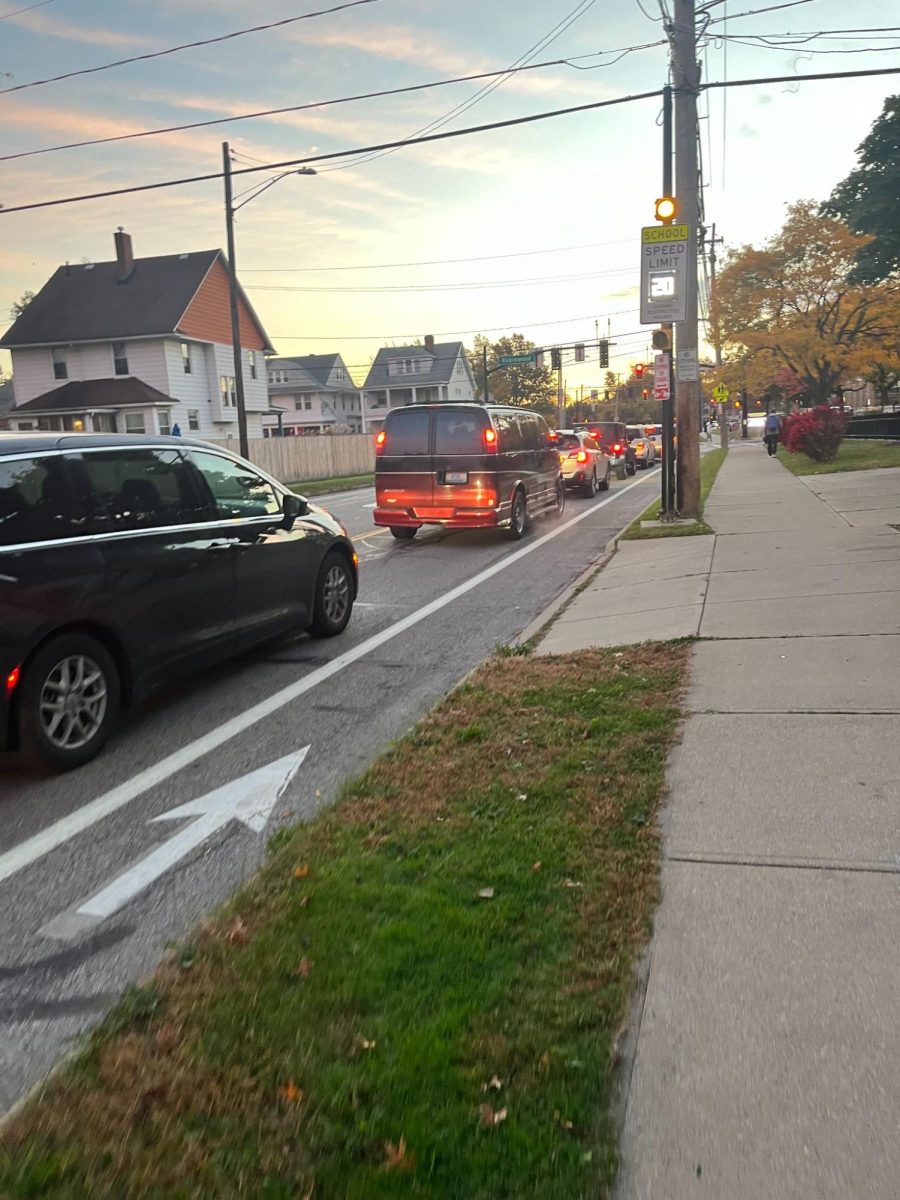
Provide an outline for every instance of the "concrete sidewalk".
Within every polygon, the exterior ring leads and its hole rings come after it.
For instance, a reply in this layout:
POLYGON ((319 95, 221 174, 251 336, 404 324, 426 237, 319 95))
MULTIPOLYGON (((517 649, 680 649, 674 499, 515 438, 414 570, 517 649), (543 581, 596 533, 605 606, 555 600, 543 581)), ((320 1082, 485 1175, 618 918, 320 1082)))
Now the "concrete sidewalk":
POLYGON ((682 740, 669 765, 670 800, 664 815, 663 897, 656 923, 627 1101, 618 1200, 895 1200, 900 1194, 900 747, 900 534, 886 522, 900 523, 900 471, 864 472, 824 487, 822 477, 800 481, 756 446, 737 445, 719 474, 705 514, 716 536, 627 543, 551 629, 539 652, 699 632, 682 740))

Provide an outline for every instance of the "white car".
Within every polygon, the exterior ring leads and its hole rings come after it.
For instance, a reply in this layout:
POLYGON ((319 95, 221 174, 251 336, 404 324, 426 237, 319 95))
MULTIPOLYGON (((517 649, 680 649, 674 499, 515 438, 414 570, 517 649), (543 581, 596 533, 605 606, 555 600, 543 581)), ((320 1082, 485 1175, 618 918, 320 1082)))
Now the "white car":
POLYGON ((643 425, 629 425, 626 430, 631 446, 634 451, 636 467, 646 469, 655 465, 657 457, 656 444, 648 430, 643 425))
POLYGON ((598 443, 588 432, 568 429, 559 429, 551 432, 550 437, 558 449, 562 477, 567 488, 576 488, 592 498, 599 490, 607 490, 610 485, 611 460, 598 443))

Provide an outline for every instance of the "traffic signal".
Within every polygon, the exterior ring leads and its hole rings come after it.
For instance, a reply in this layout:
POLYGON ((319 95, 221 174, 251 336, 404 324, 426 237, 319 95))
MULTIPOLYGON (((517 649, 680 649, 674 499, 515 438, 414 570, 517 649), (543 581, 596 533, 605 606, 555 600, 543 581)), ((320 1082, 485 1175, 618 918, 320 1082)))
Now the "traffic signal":
POLYGON ((551 366, 553 370, 559 370, 561 367, 561 353, 559 349, 551 349, 551 366))
POLYGON ((584 344, 576 344, 574 348, 574 354, 575 362, 585 362, 585 348, 584 344))
POLYGON ((677 214, 677 204, 675 198, 670 196, 665 196, 657 199, 655 203, 655 213, 656 219, 664 223, 671 223, 675 218, 677 214))
POLYGON ((635 376, 639 379, 643 377, 645 368, 643 364, 637 364, 634 368, 634 372, 635 376))
POLYGON ((600 341, 598 345, 599 353, 599 366, 602 368, 608 368, 609 364, 609 341, 604 339, 600 341))
POLYGON ((664 329, 656 329, 652 335, 652 344, 655 349, 659 351, 665 351, 671 348, 671 340, 668 332, 664 329))
POLYGON ((648 388, 644 388, 643 390, 642 388, 642 398, 646 400, 649 396, 649 390, 648 388))

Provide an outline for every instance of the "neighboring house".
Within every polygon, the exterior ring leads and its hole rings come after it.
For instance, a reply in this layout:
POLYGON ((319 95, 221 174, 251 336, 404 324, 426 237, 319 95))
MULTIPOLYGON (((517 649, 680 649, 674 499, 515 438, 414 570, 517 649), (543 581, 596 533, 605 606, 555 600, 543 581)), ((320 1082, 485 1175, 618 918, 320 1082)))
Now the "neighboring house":
MULTIPOLYGON (((116 261, 59 268, 0 340, 0 345, 12 352, 16 403, 7 418, 11 428, 98 432, 169 433, 177 423, 182 433, 221 439, 238 435, 227 265, 220 249, 135 259, 130 236, 120 229, 115 235, 116 261)), ((248 436, 262 436, 262 416, 269 409, 265 356, 274 349, 243 291, 239 289, 239 310, 248 436)))
POLYGON ((296 357, 272 358, 267 363, 270 410, 280 410, 278 415, 269 414, 263 421, 263 436, 298 436, 328 433, 334 428, 347 429, 354 433, 362 431, 361 394, 339 354, 319 354, 296 357))
POLYGON ((379 349, 363 388, 364 416, 367 429, 378 431, 389 409, 406 405, 440 402, 474 402, 477 398, 474 379, 461 342, 435 344, 433 336, 425 336, 423 345, 379 349))
POLYGON ((14 392, 12 379, 0 382, 0 430, 5 429, 9 429, 8 415, 14 403, 14 392))

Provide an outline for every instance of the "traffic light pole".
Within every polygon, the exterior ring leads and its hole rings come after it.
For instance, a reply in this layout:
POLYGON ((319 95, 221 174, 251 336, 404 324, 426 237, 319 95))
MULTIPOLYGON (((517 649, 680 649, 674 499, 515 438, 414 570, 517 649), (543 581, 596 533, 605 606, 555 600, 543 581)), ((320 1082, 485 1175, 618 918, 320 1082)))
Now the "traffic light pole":
MULTIPOLYGON (((675 519, 674 474, 674 415, 673 411, 675 388, 672 348, 673 342, 673 326, 669 324, 661 326, 668 336, 669 396, 662 403, 662 422, 663 456, 661 476, 661 519, 666 522, 675 519)), ((663 196, 672 196, 672 88, 666 84, 663 91, 663 196)))

